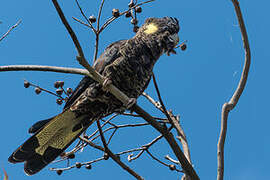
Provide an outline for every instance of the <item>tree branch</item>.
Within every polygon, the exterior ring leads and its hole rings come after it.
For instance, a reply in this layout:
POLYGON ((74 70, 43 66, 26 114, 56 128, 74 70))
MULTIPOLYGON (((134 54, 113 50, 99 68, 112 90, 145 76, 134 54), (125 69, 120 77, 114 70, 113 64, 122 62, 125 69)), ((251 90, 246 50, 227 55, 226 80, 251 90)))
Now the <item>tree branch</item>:
POLYGON ((97 124, 100 134, 101 139, 106 153, 108 153, 109 156, 120 166, 125 170, 135 177, 135 178, 139 180, 143 180, 143 178, 134 171, 131 169, 120 160, 120 158, 118 158, 115 154, 114 155, 108 147, 103 133, 100 124, 99 120, 96 120, 97 124))
POLYGON ((6 66, 0 66, 0 72, 11 71, 46 71, 53 72, 64 73, 77 74, 84 75, 92 77, 91 74, 89 74, 87 70, 78 68, 59 67, 55 66, 51 66, 33 65, 10 65, 6 66))
POLYGON ((224 147, 227 129, 227 121, 229 113, 237 104, 240 97, 241 96, 246 84, 248 76, 250 66, 251 58, 251 54, 248 40, 248 36, 246 30, 239 3, 237 0, 231 0, 234 6, 241 32, 243 42, 245 51, 245 61, 243 69, 239 83, 237 88, 230 100, 229 102, 224 103, 223 108, 222 106, 221 124, 220 137, 219 135, 218 148, 217 157, 218 161, 217 178, 217 180, 223 180, 224 176, 224 147))
POLYGON ((19 20, 16 24, 11 27, 1 38, 0 36, 0 41, 1 41, 6 37, 7 37, 10 32, 19 25, 22 21, 23 20, 19 20))

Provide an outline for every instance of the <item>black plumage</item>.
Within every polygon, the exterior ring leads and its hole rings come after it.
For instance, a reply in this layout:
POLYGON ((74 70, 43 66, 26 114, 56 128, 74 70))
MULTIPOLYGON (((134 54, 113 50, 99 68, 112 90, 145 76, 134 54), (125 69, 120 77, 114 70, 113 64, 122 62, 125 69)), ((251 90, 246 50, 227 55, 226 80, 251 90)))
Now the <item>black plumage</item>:
MULTIPOLYGON (((102 85, 89 77, 84 77, 66 103, 62 113, 50 119, 41 121, 33 125, 28 131, 35 134, 31 137, 16 150, 12 154, 8 160, 13 163, 25 162, 24 170, 29 175, 35 174, 56 158, 84 131, 97 119, 107 116, 115 112, 121 111, 126 108, 123 104, 110 93, 103 90, 102 85)), ((163 53, 167 53, 174 52, 174 48, 177 44, 179 39, 177 34, 179 30, 178 20, 175 18, 166 17, 162 18, 148 18, 133 38, 126 40, 117 41, 106 48, 104 52, 97 60, 94 65, 94 69, 104 76, 108 80, 110 80, 113 84, 130 98, 138 98, 148 85, 152 75, 152 71, 155 63, 163 53)))

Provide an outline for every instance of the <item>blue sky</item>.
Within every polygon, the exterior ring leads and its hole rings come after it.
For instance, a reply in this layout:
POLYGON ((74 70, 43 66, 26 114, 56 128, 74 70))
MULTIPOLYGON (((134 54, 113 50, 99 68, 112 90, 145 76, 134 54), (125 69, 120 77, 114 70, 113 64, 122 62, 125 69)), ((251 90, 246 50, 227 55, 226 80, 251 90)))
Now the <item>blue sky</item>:
MULTIPOLYGON (((217 164, 216 153, 220 124, 221 108, 223 103, 229 100, 236 87, 239 80, 244 60, 244 52, 240 33, 233 6, 230 0, 214 1, 181 1, 177 0, 165 1, 160 0, 142 7, 144 11, 138 16, 140 25, 148 17, 157 17, 170 16, 179 18, 181 28, 179 35, 182 41, 187 40, 188 49, 170 57, 165 55, 161 57, 154 69, 163 98, 168 108, 179 114, 191 148, 191 156, 194 167, 201 179, 216 180, 216 170, 217 164)), ((268 49, 270 22, 265 20, 269 15, 269 8, 270 2, 265 0, 258 3, 256 1, 240 0, 242 10, 249 38, 252 56, 252 62, 249 77, 246 88, 237 106, 229 115, 227 140, 225 147, 225 179, 235 180, 270 179, 268 171, 270 146, 269 141, 269 114, 270 86, 267 80, 269 76, 269 54, 268 49)), ((7 162, 7 158, 14 149, 29 136, 26 131, 36 121, 50 117, 60 112, 62 107, 55 104, 55 97, 42 93, 37 96, 32 89, 24 89, 22 80, 26 79, 43 87, 54 90, 53 83, 57 80, 64 80, 67 87, 75 87, 80 79, 80 75, 69 75, 45 72, 0 72, 1 119, 0 134, 2 147, 0 151, 0 169, 4 168, 11 179, 71 179, 78 178, 105 179, 109 178, 132 179, 132 177, 110 160, 94 164, 92 171, 74 169, 63 173, 60 177, 46 168, 35 176, 29 177, 24 174, 22 164, 13 165, 7 162)), ((0 8, 0 34, 5 33, 11 25, 22 19, 22 24, 15 29, 9 36, 0 43, 0 65, 21 64, 31 64, 50 65, 70 67, 80 67, 75 59, 76 52, 71 40, 56 14, 51 1, 19 1, 12 0, 2 2, 0 8)), ((147 143, 157 136, 157 132, 148 127, 143 128, 127 129, 120 131, 115 138, 111 147, 114 152, 120 151, 147 143)), ((72 16, 82 19, 74 1, 67 1, 60 3, 68 19, 78 36, 88 59, 92 60, 94 36, 90 30, 72 20, 72 16)), ((150 159, 146 154, 140 159, 128 164, 146 179, 176 179, 182 175, 171 171, 150 159)), ((116 40, 129 38, 133 36, 132 27, 127 19, 123 17, 111 25, 101 36, 100 47, 100 52, 108 45, 116 40)), ((110 16, 112 8, 119 8, 121 12, 126 9, 129 0, 120 0, 116 1, 105 1, 102 22, 110 16)), ((92 160, 103 154, 88 147, 83 153, 78 154, 77 158, 71 162, 92 160)), ((164 140, 151 148, 151 152, 163 158, 167 154, 173 156, 164 140)), ((88 16, 97 14, 99 1, 80 2, 88 16)), ((157 114, 154 108, 141 97, 139 104, 149 112, 157 114)), ((130 123, 134 121, 127 118, 117 118, 115 123, 130 123)), ((152 82, 146 92, 156 97, 152 82)), ((66 164, 52 164, 47 167, 63 166, 66 164)), ((139 119, 135 122, 145 122, 139 119)))

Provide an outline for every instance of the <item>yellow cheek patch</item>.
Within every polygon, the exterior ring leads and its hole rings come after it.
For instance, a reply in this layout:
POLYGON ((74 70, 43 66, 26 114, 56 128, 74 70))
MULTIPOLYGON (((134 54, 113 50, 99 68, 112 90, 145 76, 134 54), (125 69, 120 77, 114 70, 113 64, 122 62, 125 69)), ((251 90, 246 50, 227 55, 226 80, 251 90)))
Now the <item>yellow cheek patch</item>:
POLYGON ((145 31, 143 31, 147 34, 151 34, 154 33, 158 30, 158 26, 152 23, 148 25, 147 26, 145 31))

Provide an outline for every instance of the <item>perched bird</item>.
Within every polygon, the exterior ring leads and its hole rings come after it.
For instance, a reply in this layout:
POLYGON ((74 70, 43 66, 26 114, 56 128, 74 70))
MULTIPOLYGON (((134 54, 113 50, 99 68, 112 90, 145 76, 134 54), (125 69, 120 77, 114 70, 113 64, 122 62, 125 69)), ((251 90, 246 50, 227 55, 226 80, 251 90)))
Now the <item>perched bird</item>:
MULTIPOLYGON (((39 121, 30 128, 28 132, 35 133, 12 153, 8 160, 12 163, 16 163, 25 162, 24 170, 27 175, 32 175, 38 172, 55 159, 83 132, 96 120, 104 117, 116 112, 122 112, 127 106, 117 99, 103 88, 105 87, 89 77, 84 77, 66 103, 63 112, 56 116, 47 120, 39 121)), ((152 75, 153 66, 163 53, 174 53, 174 47, 178 44, 179 38, 178 36, 179 26, 177 18, 165 17, 163 18, 148 18, 133 38, 127 40, 123 40, 113 43, 106 48, 102 55, 98 58, 93 67, 97 71, 106 78, 107 82, 113 83, 116 87, 124 93, 130 98, 136 99, 141 95, 148 85, 152 75)))

